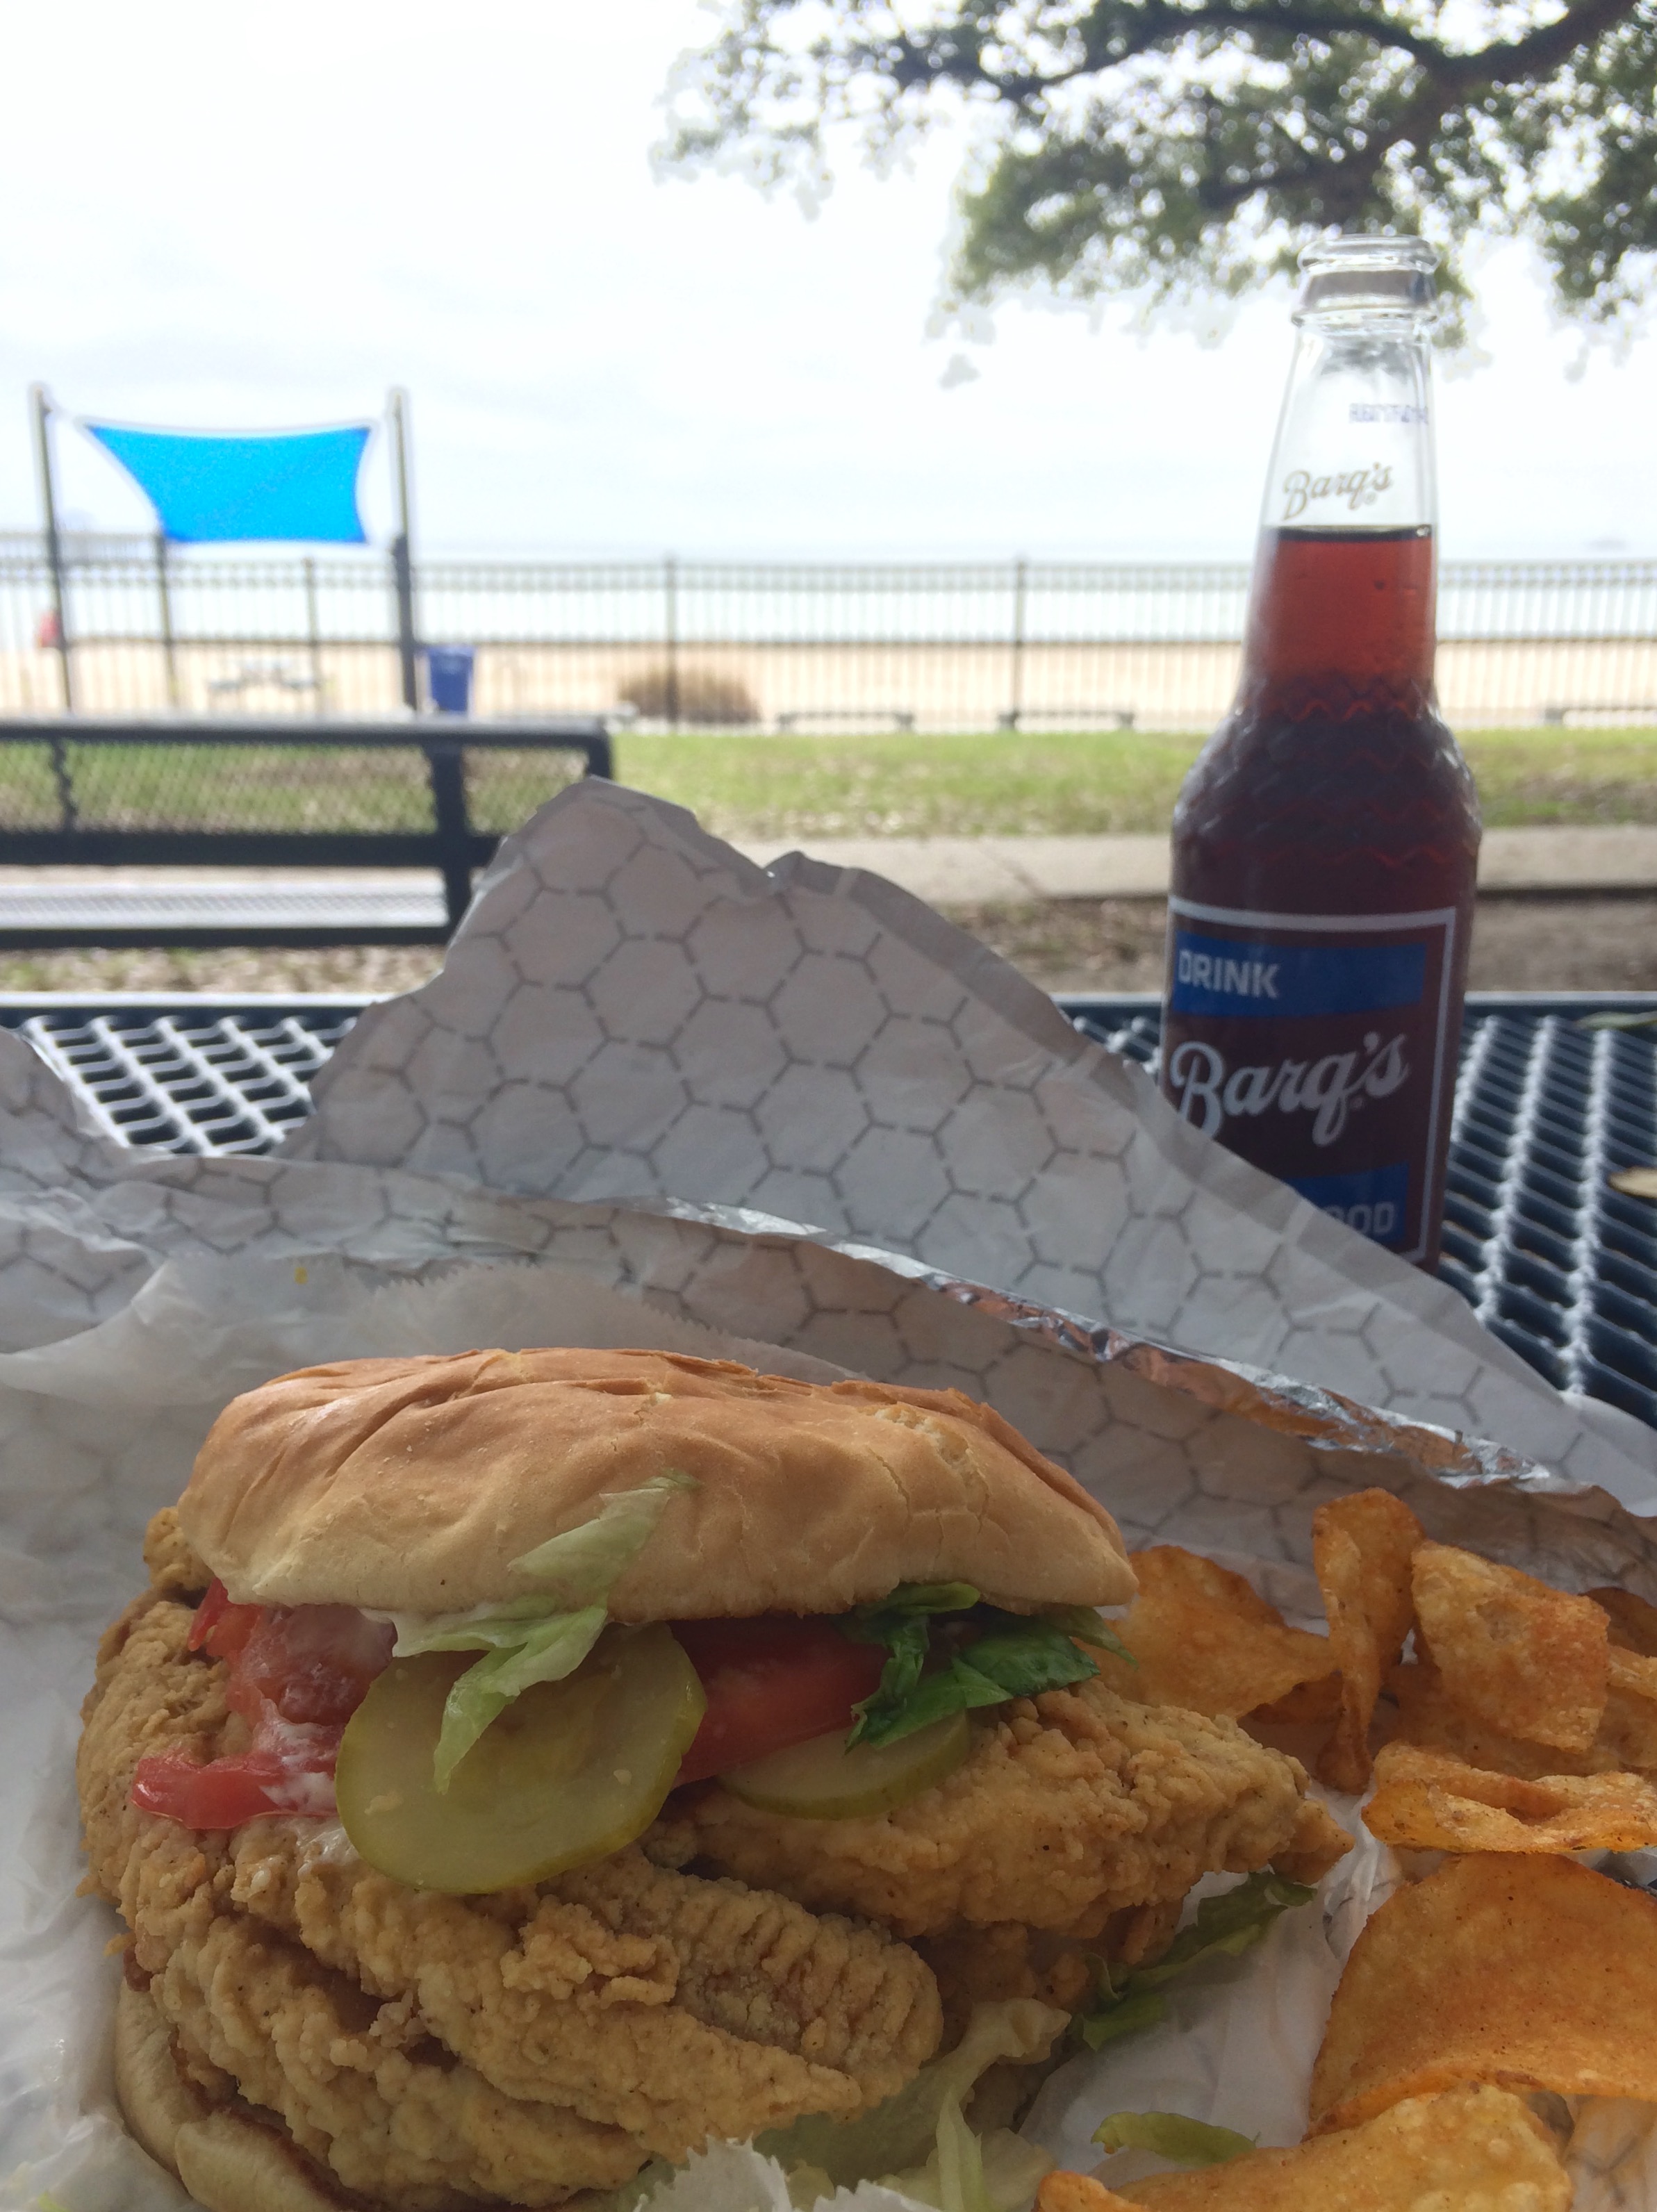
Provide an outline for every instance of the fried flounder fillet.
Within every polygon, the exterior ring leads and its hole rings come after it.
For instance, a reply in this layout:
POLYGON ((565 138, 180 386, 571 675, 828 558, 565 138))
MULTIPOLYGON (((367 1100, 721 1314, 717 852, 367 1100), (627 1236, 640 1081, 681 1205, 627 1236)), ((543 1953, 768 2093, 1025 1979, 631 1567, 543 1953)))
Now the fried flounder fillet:
POLYGON ((976 1722, 968 1759, 941 1784, 889 1814, 830 1821, 765 1814, 713 1784, 646 1839, 646 1849, 668 1863, 706 1864, 822 1908, 874 1916, 911 1939, 1003 1923, 1096 1936, 1117 1912, 1181 1899, 1204 1874, 1276 1866, 1292 1875, 1316 1880, 1351 1842, 1316 1801, 1305 1798, 1305 1773, 1296 1760, 1256 1741, 1236 1724, 1172 1707, 1137 1705, 1093 1680, 1013 1703, 976 1722))
POLYGON ((533 1888, 468 1900, 415 1892, 362 1866, 336 1827, 270 1819, 228 1834, 201 1835, 132 1809, 125 1801, 137 1757, 170 1748, 211 1758, 232 1741, 221 1665, 187 1652, 191 1609, 151 1591, 108 1634, 88 1704, 79 1765, 94 1887, 118 1904, 133 1932, 128 1966, 167 2021, 185 2071, 202 2087, 278 2112, 296 2142, 352 2190, 417 2210, 483 2196, 539 2206, 627 2179, 652 2154, 677 2160, 710 2136, 744 2136, 807 2112, 851 2114, 892 2093, 932 2053, 941 2032, 938 1993, 929 1970, 901 1943, 730 1881, 706 1881, 652 1866, 635 1850, 533 1888))

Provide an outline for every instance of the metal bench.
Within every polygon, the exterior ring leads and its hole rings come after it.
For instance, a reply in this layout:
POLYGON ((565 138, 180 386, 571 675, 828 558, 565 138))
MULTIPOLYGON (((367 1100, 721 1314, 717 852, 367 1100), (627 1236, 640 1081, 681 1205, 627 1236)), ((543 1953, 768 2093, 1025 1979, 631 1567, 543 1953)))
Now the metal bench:
POLYGON ((807 708, 780 711, 774 719, 777 733, 790 734, 803 724, 809 729, 828 723, 847 723, 872 721, 889 721, 897 732, 913 732, 916 726, 916 712, 912 709, 871 707, 842 708, 807 708))
POLYGON ((1544 708, 1542 719, 1545 725, 1564 726, 1571 714, 1607 714, 1642 715, 1657 722, 1657 702, 1629 701, 1617 702, 1591 701, 1548 704, 1544 708))
MULTIPOLYGON (((612 747, 604 720, 598 716, 499 722, 415 718, 361 722, 311 719, 106 720, 78 716, 0 722, 0 867, 435 869, 443 878, 445 918, 402 919, 379 930, 360 916, 350 928, 331 933, 325 915, 248 929, 170 918, 150 929, 130 921, 113 935, 93 918, 84 922, 5 915, 0 898, 0 948, 36 949, 89 944, 223 945, 229 943, 445 942, 470 901, 473 872, 492 859, 500 834, 475 828, 468 809, 466 757, 481 752, 578 753, 586 775, 612 775, 612 747), (169 820, 153 798, 113 806, 85 791, 88 763, 99 754, 148 752, 240 749, 357 755, 399 751, 423 756, 423 790, 403 793, 406 811, 428 810, 428 828, 216 827, 186 805, 177 810, 194 822, 169 820)), ((306 785, 325 806, 331 788, 325 769, 306 785)))
POLYGON ((998 717, 998 727, 1004 732, 1014 732, 1038 721, 1054 726, 1060 729, 1079 728, 1106 722, 1120 731, 1133 728, 1136 709, 1117 707, 1076 706, 1037 708, 1017 708, 1003 711, 998 717))

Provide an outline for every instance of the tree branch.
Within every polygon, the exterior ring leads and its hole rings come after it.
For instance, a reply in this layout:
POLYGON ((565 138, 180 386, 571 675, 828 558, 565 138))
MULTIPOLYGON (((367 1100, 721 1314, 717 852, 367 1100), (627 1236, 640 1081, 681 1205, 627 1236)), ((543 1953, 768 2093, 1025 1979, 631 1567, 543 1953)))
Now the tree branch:
POLYGON ((983 86, 1011 106, 1026 106, 1033 100, 1150 52, 1162 42, 1200 27, 1231 33, 1260 32, 1332 40, 1348 37, 1405 53, 1464 98, 1471 90, 1551 72, 1578 49, 1637 10, 1641 0, 1577 0, 1558 21, 1512 40, 1498 41, 1462 54, 1375 11, 1303 3, 1303 0, 1269 0, 1263 7, 1239 3, 1239 0, 1207 0, 1192 7, 1147 0, 1131 13, 1113 9, 1108 31, 1100 9, 1082 28, 1083 52, 1074 65, 1048 72, 991 70, 982 62, 980 40, 922 41, 901 33, 887 52, 895 87, 915 90, 944 81, 983 86))

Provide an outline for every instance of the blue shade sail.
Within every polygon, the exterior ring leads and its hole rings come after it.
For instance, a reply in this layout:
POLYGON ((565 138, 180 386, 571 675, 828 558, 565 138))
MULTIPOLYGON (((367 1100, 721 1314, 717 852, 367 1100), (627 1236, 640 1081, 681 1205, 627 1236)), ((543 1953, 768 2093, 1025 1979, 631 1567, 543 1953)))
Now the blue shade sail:
POLYGON ((356 479, 371 426, 359 425, 310 432, 228 435, 145 430, 86 422, 83 426, 135 479, 155 507, 165 538, 177 543, 247 541, 367 542, 356 501, 356 479))

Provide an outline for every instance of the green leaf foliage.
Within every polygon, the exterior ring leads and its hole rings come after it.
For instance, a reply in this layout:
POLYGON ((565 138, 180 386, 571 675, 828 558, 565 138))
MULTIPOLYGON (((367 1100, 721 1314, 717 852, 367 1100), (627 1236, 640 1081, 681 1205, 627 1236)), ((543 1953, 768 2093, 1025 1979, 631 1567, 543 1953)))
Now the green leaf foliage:
POLYGON ((1241 1956, 1259 1942, 1283 1911, 1309 1904, 1316 1890, 1269 1871, 1254 1873, 1228 1891, 1200 1900, 1193 1921, 1178 1934, 1156 1964, 1132 1970, 1119 1981, 1113 1981, 1107 1963, 1098 1962, 1100 1990, 1092 2008, 1075 2018, 1075 2032, 1094 2051, 1166 2018, 1168 2007, 1161 1990, 1205 1959, 1241 1956))
POLYGON ((1153 301, 1251 288, 1330 229, 1425 234, 1446 253, 1448 289, 1460 293, 1460 249, 1475 234, 1527 237, 1549 264, 1557 305, 1587 323, 1634 314, 1648 295, 1657 240, 1657 4, 1646 0, 1507 0, 1457 12, 1434 0, 722 0, 719 35, 678 66, 664 165, 685 170, 737 162, 762 185, 788 181, 809 197, 827 189, 837 141, 848 137, 887 159, 943 118, 970 127, 977 147, 962 184, 951 287, 957 304, 1036 286, 1070 301, 1132 290, 1153 301))
POLYGON ((852 1640, 883 1644, 889 1654, 877 1690, 853 1709, 859 1717, 847 1741, 880 1745, 895 1741, 950 1714, 1005 1703, 1087 1679, 1099 1671, 1076 1638, 1125 1653, 1125 1649, 1097 1614, 1086 1608, 1063 1608, 1064 1617, 1016 1615, 983 1602, 970 1584, 902 1585, 883 1601, 856 1609, 841 1625, 852 1640), (934 1648, 934 1627, 943 1631, 934 1648))

